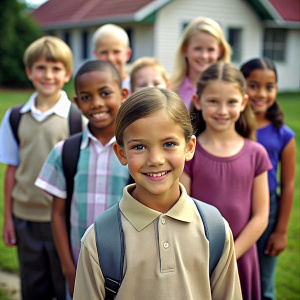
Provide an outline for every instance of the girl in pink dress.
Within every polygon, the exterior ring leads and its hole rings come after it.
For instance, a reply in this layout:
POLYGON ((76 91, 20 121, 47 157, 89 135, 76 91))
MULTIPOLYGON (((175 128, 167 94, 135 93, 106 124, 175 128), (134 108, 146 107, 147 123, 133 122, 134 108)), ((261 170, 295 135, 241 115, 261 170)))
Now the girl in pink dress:
POLYGON ((174 91, 178 93, 188 109, 192 100, 193 95, 196 93, 196 86, 200 76, 205 69, 218 61, 230 62, 231 54, 231 48, 225 38, 221 27, 217 22, 212 19, 204 17, 198 17, 189 23, 183 32, 176 53, 173 71, 171 75, 171 85, 174 91))
POLYGON ((181 180, 190 195, 195 198, 213 205, 217 207, 228 222, 232 230, 235 242, 235 248, 243 296, 247 300, 260 299, 260 287, 259 266, 256 246, 256 242, 266 228, 268 221, 269 199, 267 175, 267 171, 272 168, 267 152, 263 146, 253 141, 255 137, 255 118, 251 109, 247 102, 249 98, 245 94, 245 81, 240 71, 231 64, 220 62, 213 65, 204 71, 198 83, 197 94, 193 98, 193 106, 191 110, 197 132, 197 143, 194 158, 185 164, 185 168, 181 180))

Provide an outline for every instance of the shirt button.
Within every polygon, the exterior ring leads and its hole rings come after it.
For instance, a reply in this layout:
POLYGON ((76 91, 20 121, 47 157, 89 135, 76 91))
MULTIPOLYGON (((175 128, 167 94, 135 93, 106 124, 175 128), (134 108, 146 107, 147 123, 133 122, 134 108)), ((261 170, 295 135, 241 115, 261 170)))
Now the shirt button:
POLYGON ((169 243, 167 242, 166 241, 163 245, 163 246, 166 250, 169 246, 169 243))
POLYGON ((167 223, 166 222, 166 221, 163 217, 161 220, 162 225, 163 224, 167 223))

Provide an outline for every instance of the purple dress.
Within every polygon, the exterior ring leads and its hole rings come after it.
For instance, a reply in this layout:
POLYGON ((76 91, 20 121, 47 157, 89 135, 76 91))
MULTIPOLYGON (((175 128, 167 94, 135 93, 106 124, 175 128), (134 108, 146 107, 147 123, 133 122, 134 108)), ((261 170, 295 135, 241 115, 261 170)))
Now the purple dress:
MULTIPOLYGON (((229 157, 217 157, 210 154, 203 149, 199 143, 196 144, 195 154, 192 160, 186 163, 184 171, 191 177, 191 196, 195 198, 213 205, 218 208, 223 216, 229 223, 235 239, 249 221, 251 214, 251 197, 254 178, 264 172, 272 168, 268 155, 264 147, 255 142, 245 139, 244 145, 240 152, 233 156, 229 157)), ((259 268, 256 243, 237 261, 243 295, 243 299, 260 299, 260 285, 259 268)))

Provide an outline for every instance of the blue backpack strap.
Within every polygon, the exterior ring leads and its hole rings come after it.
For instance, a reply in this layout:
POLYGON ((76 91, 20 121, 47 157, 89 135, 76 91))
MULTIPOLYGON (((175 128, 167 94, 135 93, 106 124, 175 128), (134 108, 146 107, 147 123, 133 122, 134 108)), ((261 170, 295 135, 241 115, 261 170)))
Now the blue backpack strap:
POLYGON ((19 105, 17 105, 12 108, 9 118, 10 125, 15 138, 18 144, 19 144, 19 142, 18 129, 21 117, 21 115, 20 111, 23 106, 23 104, 19 105))
POLYGON ((66 219, 68 232, 70 237, 70 215, 71 201, 73 193, 74 185, 74 178, 77 171, 77 166, 79 158, 80 152, 80 148, 82 137, 82 132, 73 135, 66 140, 63 145, 62 154, 62 166, 64 174, 66 181, 67 196, 66 201, 66 219))
POLYGON ((80 110, 78 108, 76 104, 72 103, 71 104, 71 105, 69 113, 69 129, 70 135, 81 132, 82 130, 82 114, 80 110))
POLYGON ((225 241, 225 226, 222 215, 217 208, 213 206, 198 200, 192 198, 194 201, 197 207, 203 222, 206 236, 209 241, 209 254, 210 252, 209 261, 209 276, 211 277, 212 273, 217 265, 222 255, 224 247, 225 241))
POLYGON ((96 219, 94 223, 96 242, 100 267, 105 279, 105 299, 113 299, 117 293, 121 284, 123 275, 123 266, 125 249, 124 242, 124 237, 119 207, 119 204, 117 204, 100 214, 96 219))

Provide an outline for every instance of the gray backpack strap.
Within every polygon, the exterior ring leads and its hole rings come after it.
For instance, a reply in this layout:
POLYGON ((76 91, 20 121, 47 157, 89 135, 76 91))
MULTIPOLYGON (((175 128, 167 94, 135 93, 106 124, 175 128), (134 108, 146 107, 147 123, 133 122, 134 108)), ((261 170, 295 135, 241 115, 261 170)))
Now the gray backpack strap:
POLYGON ((124 237, 119 207, 119 204, 117 204, 100 214, 96 219, 94 223, 96 242, 100 266, 105 280, 105 292, 106 294, 105 299, 113 299, 117 293, 121 284, 123 275, 123 265, 125 249, 124 248, 124 237))
POLYGON ((209 254, 210 252, 209 261, 209 274, 210 278, 222 255, 224 247, 225 241, 225 226, 222 215, 217 208, 213 206, 198 200, 192 198, 194 201, 197 207, 203 222, 205 230, 205 234, 209 242, 209 254))
POLYGON ((23 104, 19 105, 18 105, 12 108, 9 118, 10 125, 15 138, 18 144, 19 144, 19 142, 18 129, 21 117, 21 115, 20 111, 23 106, 23 104))

